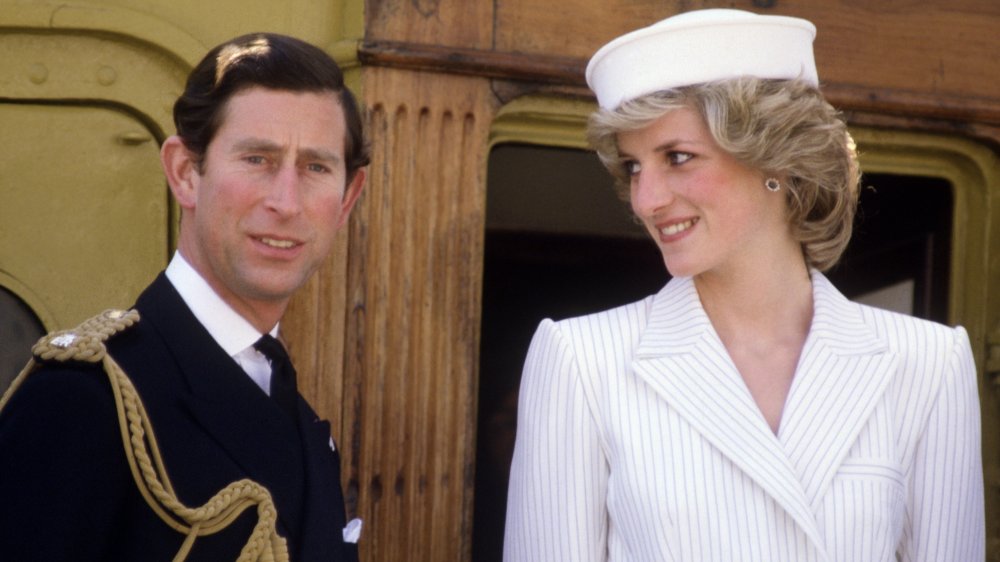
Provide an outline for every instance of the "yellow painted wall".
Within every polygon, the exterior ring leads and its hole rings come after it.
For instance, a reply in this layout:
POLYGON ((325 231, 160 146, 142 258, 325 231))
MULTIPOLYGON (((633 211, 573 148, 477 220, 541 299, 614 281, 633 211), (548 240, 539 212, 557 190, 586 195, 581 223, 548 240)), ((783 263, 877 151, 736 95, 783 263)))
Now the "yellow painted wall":
POLYGON ((175 219, 158 161, 158 143, 173 131, 171 108, 191 67, 214 45, 236 35, 261 30, 289 33, 325 48, 349 66, 355 66, 354 47, 362 32, 363 2, 355 1, 290 0, 286 2, 230 0, 110 0, 90 2, 29 2, 0 0, 0 284, 28 303, 48 330, 68 327, 109 306, 127 306, 170 257, 175 219))

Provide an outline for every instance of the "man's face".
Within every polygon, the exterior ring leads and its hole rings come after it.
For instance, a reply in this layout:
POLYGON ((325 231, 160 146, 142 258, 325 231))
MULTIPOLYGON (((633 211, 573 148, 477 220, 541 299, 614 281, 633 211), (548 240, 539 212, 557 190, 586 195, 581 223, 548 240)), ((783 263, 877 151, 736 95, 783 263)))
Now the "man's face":
POLYGON ((269 319, 263 326, 279 318, 294 291, 303 285, 330 252, 336 232, 343 226, 364 182, 363 170, 347 186, 344 156, 345 124, 342 108, 334 92, 306 93, 253 88, 234 94, 224 110, 223 123, 208 146, 201 166, 191 168, 189 198, 177 197, 185 211, 181 227, 180 251, 227 303, 253 323, 261 317, 269 319))

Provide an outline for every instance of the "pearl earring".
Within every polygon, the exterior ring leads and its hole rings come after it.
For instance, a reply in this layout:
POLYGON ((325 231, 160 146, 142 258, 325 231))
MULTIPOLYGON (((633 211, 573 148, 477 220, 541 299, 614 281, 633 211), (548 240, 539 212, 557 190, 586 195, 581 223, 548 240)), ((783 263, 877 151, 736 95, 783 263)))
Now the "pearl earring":
POLYGON ((776 192, 780 190, 781 186, 780 181, 777 179, 772 177, 765 180, 764 184, 767 189, 772 192, 776 192))

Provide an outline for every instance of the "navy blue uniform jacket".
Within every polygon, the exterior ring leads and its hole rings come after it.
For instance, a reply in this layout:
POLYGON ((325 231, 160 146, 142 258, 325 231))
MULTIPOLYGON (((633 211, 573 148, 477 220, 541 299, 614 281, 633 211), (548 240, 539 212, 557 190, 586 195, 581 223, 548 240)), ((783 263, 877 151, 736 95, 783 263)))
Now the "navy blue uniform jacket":
MULTIPOLYGON (((167 470, 179 499, 190 507, 199 507, 226 485, 246 477, 269 488, 278 509, 278 532, 287 538, 292 561, 357 561, 356 546, 342 542, 345 515, 338 456, 330 447, 329 427, 300 396, 298 428, 211 338, 162 273, 137 300, 140 322, 107 342, 109 352, 133 381, 151 419, 167 470)), ((29 376, 0 414, 0 558, 20 561, 170 561, 176 553, 184 537, 163 523, 141 497, 127 464, 110 384, 99 365, 49 364, 29 376)), ((188 561, 235 561, 257 518, 252 507, 221 533, 197 539, 188 561)))

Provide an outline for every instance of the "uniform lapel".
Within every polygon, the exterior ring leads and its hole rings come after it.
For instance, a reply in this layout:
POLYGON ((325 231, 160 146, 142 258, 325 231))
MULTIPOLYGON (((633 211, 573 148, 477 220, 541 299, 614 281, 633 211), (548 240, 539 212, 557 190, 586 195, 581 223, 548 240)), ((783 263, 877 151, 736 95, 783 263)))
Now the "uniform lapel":
POLYGON ((330 423, 320 419, 304 401, 300 399, 300 425, 303 443, 306 482, 310 493, 305 499, 303 518, 303 529, 300 554, 303 560, 351 560, 342 543, 342 532, 346 522, 343 510, 344 500, 340 485, 340 466, 339 453, 331 449, 330 423), (334 554, 339 550, 340 556, 334 554))
POLYGON ((143 321, 153 324, 171 351, 192 393, 184 400, 191 415, 229 457, 252 479, 269 489, 277 504, 280 525, 287 529, 298 529, 302 496, 301 478, 289 477, 303 469, 296 461, 300 458, 299 440, 295 426, 214 341, 193 315, 165 277, 161 275, 137 303, 143 321), (272 454, 260 454, 270 450, 272 454))
POLYGON ((814 314, 811 329, 787 400, 779 435, 811 505, 816 508, 843 460, 884 393, 897 364, 897 358, 864 322, 859 307, 842 296, 822 274, 813 272, 814 314))
MULTIPOLYGON (((279 522, 288 538, 297 542, 298 536, 289 536, 290 530, 300 529, 301 506, 303 499, 302 477, 303 469, 298 435, 288 418, 257 389, 245 387, 222 395, 217 388, 200 388, 188 405, 191 412, 205 430, 245 473, 247 477, 266 487, 270 492, 276 504, 279 522)), ((223 371, 213 371, 213 378, 223 371)))
POLYGON ((767 493, 795 520, 821 553, 825 550, 815 519, 797 474, 783 448, 768 426, 705 314, 693 282, 688 278, 673 278, 654 300, 648 324, 639 343, 633 365, 634 371, 697 431, 767 493))

